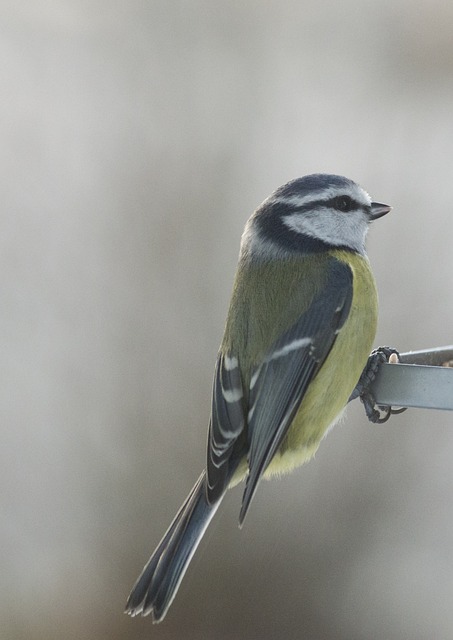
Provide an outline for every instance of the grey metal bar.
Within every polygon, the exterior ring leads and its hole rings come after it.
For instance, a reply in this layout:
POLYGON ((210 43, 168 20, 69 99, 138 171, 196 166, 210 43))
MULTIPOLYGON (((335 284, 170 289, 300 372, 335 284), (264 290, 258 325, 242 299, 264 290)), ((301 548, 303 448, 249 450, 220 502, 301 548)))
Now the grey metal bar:
POLYGON ((440 364, 453 360, 453 346, 406 353, 400 355, 402 364, 384 364, 380 367, 375 380, 370 387, 377 404, 398 407, 412 407, 453 410, 453 368, 444 366, 426 366, 426 364, 440 364), (406 364, 410 361, 414 364, 406 364), (415 364, 420 362, 425 364, 415 364))
POLYGON ((419 364, 435 366, 442 365, 446 362, 453 360, 453 345, 439 347, 426 350, 413 351, 400 354, 400 361, 404 364, 419 364))

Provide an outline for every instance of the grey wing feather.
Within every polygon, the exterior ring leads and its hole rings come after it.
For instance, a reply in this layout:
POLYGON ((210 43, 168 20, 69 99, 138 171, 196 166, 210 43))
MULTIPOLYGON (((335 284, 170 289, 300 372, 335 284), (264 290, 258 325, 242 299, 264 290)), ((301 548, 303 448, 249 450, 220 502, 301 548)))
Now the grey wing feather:
POLYGON ((333 345, 337 334, 348 316, 352 300, 352 272, 348 266, 332 258, 325 287, 295 324, 275 342, 251 377, 249 398, 248 425, 249 452, 248 457, 249 474, 247 480, 239 520, 242 524, 260 479, 286 434, 298 410, 309 385, 326 358, 333 345))
POLYGON ((232 461, 231 457, 240 436, 244 432, 245 420, 245 402, 239 362, 236 357, 219 353, 216 364, 212 402, 211 418, 208 437, 207 474, 207 494, 210 504, 214 503, 226 489, 230 478, 235 469, 237 461, 232 461))

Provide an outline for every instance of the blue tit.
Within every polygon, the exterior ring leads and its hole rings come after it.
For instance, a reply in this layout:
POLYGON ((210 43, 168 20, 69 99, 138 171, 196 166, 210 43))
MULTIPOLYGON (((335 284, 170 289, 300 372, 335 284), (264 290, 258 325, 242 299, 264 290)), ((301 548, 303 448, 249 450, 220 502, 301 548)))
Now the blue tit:
POLYGON ((239 261, 223 338, 215 366, 207 450, 207 464, 131 591, 126 608, 131 615, 152 613, 155 621, 161 621, 167 613, 193 554, 227 489, 246 479, 239 519, 242 524, 261 478, 285 473, 309 460, 313 456, 326 432, 340 417, 365 367, 376 332, 378 305, 376 287, 365 248, 365 240, 370 222, 388 213, 392 207, 371 200, 368 194, 353 181, 337 175, 313 174, 291 181, 274 191, 252 215, 246 224, 241 243, 239 261))

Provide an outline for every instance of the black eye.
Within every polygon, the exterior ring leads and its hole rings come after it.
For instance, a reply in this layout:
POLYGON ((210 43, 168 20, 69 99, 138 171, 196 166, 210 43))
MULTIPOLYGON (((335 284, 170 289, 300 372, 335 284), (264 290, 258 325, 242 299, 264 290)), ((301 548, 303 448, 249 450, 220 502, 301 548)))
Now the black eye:
POLYGON ((343 195, 345 196, 339 196, 334 199, 333 204, 336 209, 343 212, 348 212, 355 208, 355 204, 353 200, 349 196, 343 195))

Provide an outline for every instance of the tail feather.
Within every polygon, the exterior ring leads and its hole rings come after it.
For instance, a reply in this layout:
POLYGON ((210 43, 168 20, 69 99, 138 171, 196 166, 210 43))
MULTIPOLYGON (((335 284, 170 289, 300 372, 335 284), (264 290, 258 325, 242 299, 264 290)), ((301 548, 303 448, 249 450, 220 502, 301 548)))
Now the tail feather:
POLYGON ((203 472, 191 491, 156 549, 141 573, 130 594, 126 606, 126 612, 133 616, 138 614, 147 615, 152 612, 155 623, 161 621, 164 617, 173 600, 190 561, 205 531, 216 511, 223 496, 215 503, 209 505, 206 495, 206 473, 203 472))

